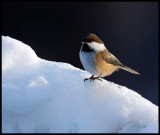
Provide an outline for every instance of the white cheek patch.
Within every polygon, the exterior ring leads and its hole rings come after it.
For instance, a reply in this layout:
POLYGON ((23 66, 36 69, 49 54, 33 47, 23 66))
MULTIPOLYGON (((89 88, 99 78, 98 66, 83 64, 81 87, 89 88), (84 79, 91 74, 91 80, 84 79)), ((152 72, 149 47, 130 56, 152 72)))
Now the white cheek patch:
POLYGON ((102 51, 106 49, 106 47, 104 46, 105 45, 100 43, 94 42, 90 43, 87 43, 90 47, 91 48, 96 51, 102 51))

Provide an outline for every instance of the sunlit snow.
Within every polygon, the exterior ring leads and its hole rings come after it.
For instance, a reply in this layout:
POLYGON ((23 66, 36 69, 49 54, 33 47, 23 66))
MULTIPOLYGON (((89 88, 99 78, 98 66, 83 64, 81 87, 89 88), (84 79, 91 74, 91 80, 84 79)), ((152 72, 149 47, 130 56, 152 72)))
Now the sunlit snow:
POLYGON ((126 87, 115 84, 115 83, 104 80, 102 82, 97 80, 92 82, 88 81, 83 81, 85 77, 90 77, 90 74, 67 63, 48 61, 37 57, 36 53, 32 49, 31 47, 19 41, 7 36, 2 36, 2 132, 5 133, 89 133, 87 132, 96 133, 158 133, 158 107, 134 91, 126 87))

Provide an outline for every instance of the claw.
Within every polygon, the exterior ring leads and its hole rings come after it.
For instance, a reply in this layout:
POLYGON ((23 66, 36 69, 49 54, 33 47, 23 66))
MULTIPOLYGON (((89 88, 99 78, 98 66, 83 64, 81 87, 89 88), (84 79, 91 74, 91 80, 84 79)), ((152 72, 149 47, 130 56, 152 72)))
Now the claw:
POLYGON ((94 75, 93 75, 89 78, 85 78, 84 81, 85 83, 85 81, 90 79, 90 83, 91 81, 92 80, 94 75))

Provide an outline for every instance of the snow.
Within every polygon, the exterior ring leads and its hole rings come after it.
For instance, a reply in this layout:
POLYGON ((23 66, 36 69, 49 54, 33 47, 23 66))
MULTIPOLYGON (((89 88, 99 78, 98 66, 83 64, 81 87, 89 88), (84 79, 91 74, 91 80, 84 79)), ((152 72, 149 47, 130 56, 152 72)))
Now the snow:
POLYGON ((48 61, 38 57, 31 47, 15 39, 6 36, 2 36, 2 132, 5 133, 158 133, 158 107, 134 91, 125 87, 103 79, 102 82, 98 80, 90 82, 90 81, 83 82, 85 77, 90 77, 90 74, 67 63, 48 61))

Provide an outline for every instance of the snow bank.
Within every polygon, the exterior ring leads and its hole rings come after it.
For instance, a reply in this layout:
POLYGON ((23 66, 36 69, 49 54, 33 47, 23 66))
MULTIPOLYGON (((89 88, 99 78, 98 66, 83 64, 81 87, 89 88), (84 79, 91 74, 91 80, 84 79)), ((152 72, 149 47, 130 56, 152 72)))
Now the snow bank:
POLYGON ((85 133, 89 132, 94 133, 144 133, 148 132, 153 133, 158 133, 158 107, 137 93, 123 86, 121 86, 105 80, 102 82, 97 80, 92 82, 88 81, 84 83, 83 79, 91 75, 85 71, 76 68, 69 64, 49 61, 38 58, 34 51, 27 45, 12 38, 2 36, 2 132, 5 133, 75 133, 85 133))

